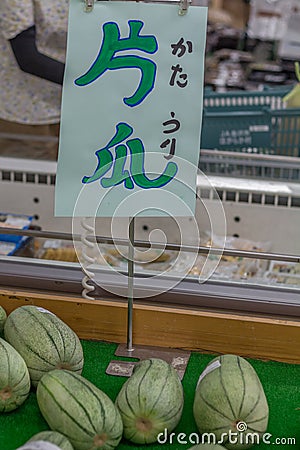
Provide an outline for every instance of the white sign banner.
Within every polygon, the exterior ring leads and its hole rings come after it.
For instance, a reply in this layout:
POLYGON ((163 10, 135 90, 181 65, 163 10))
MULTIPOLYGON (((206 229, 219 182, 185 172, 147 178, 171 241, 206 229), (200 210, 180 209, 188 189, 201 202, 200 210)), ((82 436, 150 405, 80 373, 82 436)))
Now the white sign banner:
POLYGON ((66 70, 63 91, 61 129, 56 189, 55 212, 56 216, 127 217, 135 215, 156 216, 168 214, 174 216, 193 216, 196 202, 196 179, 200 148, 207 11, 206 7, 190 6, 186 15, 178 15, 179 5, 136 2, 96 2, 92 12, 85 13, 82 2, 71 0, 70 7, 66 70))

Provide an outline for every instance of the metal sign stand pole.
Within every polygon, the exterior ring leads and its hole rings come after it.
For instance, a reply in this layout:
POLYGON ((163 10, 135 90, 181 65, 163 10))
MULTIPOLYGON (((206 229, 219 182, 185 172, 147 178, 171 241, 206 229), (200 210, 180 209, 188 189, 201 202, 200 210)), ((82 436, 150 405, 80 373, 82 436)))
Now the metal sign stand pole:
MULTIPOLYGON (((173 366, 177 371, 178 375, 182 379, 186 369, 190 356, 190 352, 171 349, 166 349, 153 346, 142 346, 138 345, 133 348, 133 309, 134 287, 134 236, 135 220, 132 216, 129 220, 129 231, 128 254, 128 290, 127 294, 128 298, 127 325, 127 347, 123 344, 119 345, 115 354, 117 356, 122 356, 140 359, 157 358, 163 359, 173 366)), ((115 360, 110 362, 107 368, 106 373, 111 375, 130 376, 136 363, 129 361, 119 361, 115 360)), ((192 3, 192 0, 179 0, 179 5, 178 14, 182 16, 186 14, 190 3, 192 3)), ((86 0, 86 10, 90 11, 93 6, 94 0, 86 0)))
POLYGON ((127 326, 127 350, 130 352, 134 350, 133 347, 133 308, 134 286, 134 221, 134 217, 129 218, 129 233, 128 256, 128 303, 127 326))
MULTIPOLYGON (((127 346, 120 344, 116 350, 115 355, 125 357, 141 359, 142 360, 150 358, 159 358, 165 360, 175 368, 181 380, 183 378, 190 356, 190 352, 182 350, 164 348, 153 346, 145 346, 137 345, 133 348, 133 311, 134 289, 134 244, 135 222, 135 217, 130 217, 129 222, 128 257, 127 261, 128 273, 128 287, 127 296, 128 300, 127 321, 127 346)), ((131 361, 124 361, 112 360, 106 369, 106 373, 110 375, 125 376, 130 376, 136 363, 131 361)))

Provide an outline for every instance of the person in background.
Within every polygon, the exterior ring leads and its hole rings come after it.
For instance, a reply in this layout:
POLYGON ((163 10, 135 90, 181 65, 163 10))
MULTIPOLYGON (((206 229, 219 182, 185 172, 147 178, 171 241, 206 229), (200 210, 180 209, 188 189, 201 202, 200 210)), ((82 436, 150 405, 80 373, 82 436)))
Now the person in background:
MULTIPOLYGON (((0 7, 0 136, 9 133, 58 136, 61 102, 61 86, 63 82, 67 34, 68 0, 0 0, 0 7)), ((38 146, 47 152, 42 159, 57 159, 57 143, 44 145, 41 141, 38 146)), ((0 147, 0 155, 10 156, 8 142, 3 141, 0 147)), ((28 151, 35 146, 27 143, 28 151)), ((20 150, 18 155, 13 156, 24 156, 20 150)), ((20 147, 20 142, 14 146, 20 147)))

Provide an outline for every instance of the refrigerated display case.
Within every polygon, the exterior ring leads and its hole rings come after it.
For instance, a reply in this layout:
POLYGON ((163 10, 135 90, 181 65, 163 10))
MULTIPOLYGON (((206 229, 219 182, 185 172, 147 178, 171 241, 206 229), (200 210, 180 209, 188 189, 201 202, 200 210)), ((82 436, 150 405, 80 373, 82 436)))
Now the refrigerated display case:
MULTIPOLYGON (((247 356, 299 362, 300 352, 289 344, 299 338, 300 324, 299 320, 300 252, 299 228, 300 218, 300 185, 298 180, 277 177, 269 178, 259 177, 255 174, 236 177, 233 173, 220 175, 198 176, 197 191, 196 223, 200 232, 200 239, 195 235, 192 217, 176 220, 165 218, 136 218, 134 246, 141 251, 147 247, 151 231, 161 229, 167 237, 167 249, 161 250, 160 241, 156 239, 158 249, 151 248, 166 256, 159 261, 155 256, 152 264, 139 261, 135 266, 134 289, 134 338, 136 343, 196 349, 217 352, 232 352, 247 356), (213 235, 211 231, 210 220, 222 203, 226 220, 225 252, 221 251, 224 229, 222 224, 216 224, 213 235), (207 281, 200 278, 204 257, 211 246, 215 249, 208 259, 213 266, 217 257, 221 260, 207 281), (188 238, 182 245, 178 225, 188 238)), ((72 219, 53 216, 56 163, 12 158, 1 158, 0 204, 2 210, 33 216, 33 229, 21 231, 30 237, 30 244, 15 256, 1 256, 0 262, 1 304, 9 311, 25 303, 38 304, 59 313, 62 318, 72 325, 81 337, 124 342, 126 333, 127 285, 126 253, 122 257, 111 242, 110 219, 97 219, 95 228, 102 259, 95 262, 92 270, 96 274, 91 299, 82 297, 84 272, 72 245, 81 237, 72 235, 72 219), (55 253, 55 248, 61 248, 60 260, 50 259, 47 249, 55 253), (70 259, 70 248, 75 256, 70 259)), ((114 231, 114 238, 120 239, 121 250, 126 247, 127 221, 120 219, 114 231)), ((216 155, 214 150, 202 151, 201 164, 209 171, 209 166, 216 157, 219 165, 222 154, 216 155)), ((245 170, 258 164, 257 155, 247 156, 245 170)), ((279 161, 277 156, 272 162, 268 157, 264 162, 275 170, 279 161)), ((243 165, 239 159, 245 157, 240 152, 229 156, 238 158, 237 168, 243 165)))

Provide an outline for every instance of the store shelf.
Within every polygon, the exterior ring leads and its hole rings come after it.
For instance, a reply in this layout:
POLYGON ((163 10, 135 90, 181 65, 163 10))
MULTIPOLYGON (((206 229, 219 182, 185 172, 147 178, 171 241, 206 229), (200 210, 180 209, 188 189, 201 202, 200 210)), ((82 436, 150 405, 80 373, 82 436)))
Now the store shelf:
MULTIPOLYGON (((202 352, 239 354, 241 356, 281 361, 292 363, 300 363, 300 347, 293 344, 299 340, 300 326, 300 321, 287 318, 277 318, 254 314, 237 314, 212 311, 199 308, 176 307, 147 304, 141 304, 137 302, 134 308, 133 319, 134 323, 133 336, 135 345, 156 345, 162 347, 184 348, 202 352)), ((81 298, 68 295, 55 295, 42 292, 22 291, 6 289, 2 289, 0 293, 0 303, 9 313, 19 306, 31 304, 51 310, 70 326, 81 338, 123 343, 126 342, 126 327, 127 309, 126 302, 107 300, 88 301, 81 298)))

